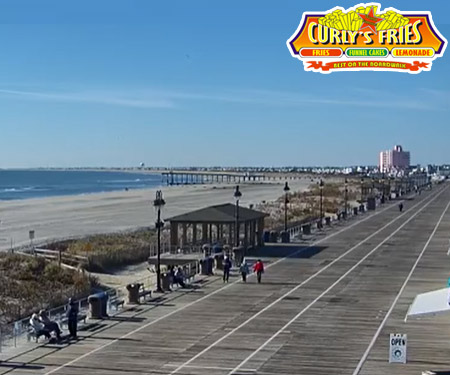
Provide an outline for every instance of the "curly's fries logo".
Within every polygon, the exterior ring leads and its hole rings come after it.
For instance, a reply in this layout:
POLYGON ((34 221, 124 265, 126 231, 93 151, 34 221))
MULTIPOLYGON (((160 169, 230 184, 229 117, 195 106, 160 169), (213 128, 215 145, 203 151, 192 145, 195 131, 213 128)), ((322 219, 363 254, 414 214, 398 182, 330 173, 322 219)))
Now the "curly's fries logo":
POLYGON ((442 57, 447 45, 447 41, 438 31, 433 22, 431 13, 426 11, 414 12, 401 12, 393 8, 387 8, 382 12, 378 3, 358 4, 346 10, 340 7, 336 7, 326 12, 304 12, 297 30, 287 42, 291 55, 303 62, 305 70, 323 73, 330 73, 334 71, 393 71, 413 73, 418 73, 431 70, 432 63, 437 57, 442 57))

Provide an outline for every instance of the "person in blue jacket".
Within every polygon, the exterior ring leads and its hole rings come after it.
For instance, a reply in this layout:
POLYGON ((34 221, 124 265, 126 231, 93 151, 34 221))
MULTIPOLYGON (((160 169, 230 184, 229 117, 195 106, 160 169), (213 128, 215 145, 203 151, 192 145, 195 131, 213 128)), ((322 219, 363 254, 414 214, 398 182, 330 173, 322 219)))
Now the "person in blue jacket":
POLYGON ((240 266, 240 270, 242 277, 242 281, 245 282, 246 282, 247 276, 249 273, 249 267, 247 263, 245 258, 244 258, 240 266))

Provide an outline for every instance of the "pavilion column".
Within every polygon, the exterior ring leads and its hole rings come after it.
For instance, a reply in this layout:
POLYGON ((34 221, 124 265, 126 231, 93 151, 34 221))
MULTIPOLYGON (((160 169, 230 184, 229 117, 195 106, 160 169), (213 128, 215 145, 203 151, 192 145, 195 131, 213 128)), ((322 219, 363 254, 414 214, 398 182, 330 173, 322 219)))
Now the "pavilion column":
POLYGON ((202 226, 202 241, 203 243, 207 243, 208 241, 208 225, 207 223, 203 223, 202 226))
POLYGON ((220 231, 220 225, 218 224, 216 224, 216 236, 217 234, 216 240, 219 241, 220 241, 221 236, 220 231))
POLYGON ((247 248, 248 246, 248 223, 246 220, 244 223, 244 247, 247 248))
POLYGON ((188 224, 184 223, 182 225, 182 246, 185 246, 187 243, 187 225, 188 224))
POLYGON ((251 221, 250 224, 250 243, 253 248, 255 245, 255 221, 251 221))
POLYGON ((197 242, 197 223, 192 223, 192 242, 194 246, 197 242))
POLYGON ((174 247, 177 247, 178 245, 178 222, 171 222, 170 225, 171 225, 170 230, 170 245, 174 247))
POLYGON ((263 240, 263 234, 264 222, 264 218, 262 218, 258 220, 257 231, 257 246, 262 246, 264 245, 263 240))
POLYGON ((209 242, 212 243, 213 241, 212 226, 212 224, 209 224, 209 242))
POLYGON ((232 245, 233 245, 233 224, 229 224, 228 226, 229 244, 232 245))
POLYGON ((222 243, 224 239, 223 236, 224 238, 223 224, 220 224, 219 229, 220 237, 219 235, 219 239, 222 243))

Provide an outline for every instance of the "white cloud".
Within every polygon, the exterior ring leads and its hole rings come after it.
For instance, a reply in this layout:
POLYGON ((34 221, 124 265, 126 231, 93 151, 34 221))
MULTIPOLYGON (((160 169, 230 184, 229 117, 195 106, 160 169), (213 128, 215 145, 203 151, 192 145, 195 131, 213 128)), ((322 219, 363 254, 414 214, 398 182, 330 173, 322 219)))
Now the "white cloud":
POLYGON ((271 107, 287 107, 291 108, 314 105, 347 106, 407 110, 447 110, 446 106, 438 105, 437 101, 428 96, 437 96, 443 97, 442 93, 435 90, 428 90, 429 95, 424 97, 422 89, 402 95, 401 93, 377 92, 360 88, 348 89, 345 94, 334 92, 325 95, 314 93, 302 94, 297 92, 262 90, 218 90, 208 89, 192 91, 176 90, 133 90, 127 89, 119 91, 111 91, 99 90, 66 92, 30 91, 0 89, 0 94, 12 97, 36 100, 87 103, 150 109, 155 108, 163 109, 181 107, 188 101, 263 105, 271 107))
POLYGON ((126 97, 104 92, 72 92, 63 93, 49 92, 27 91, 10 90, 0 89, 0 94, 37 100, 69 102, 78 102, 93 103, 141 108, 169 108, 173 107, 173 102, 163 98, 146 98, 126 97))

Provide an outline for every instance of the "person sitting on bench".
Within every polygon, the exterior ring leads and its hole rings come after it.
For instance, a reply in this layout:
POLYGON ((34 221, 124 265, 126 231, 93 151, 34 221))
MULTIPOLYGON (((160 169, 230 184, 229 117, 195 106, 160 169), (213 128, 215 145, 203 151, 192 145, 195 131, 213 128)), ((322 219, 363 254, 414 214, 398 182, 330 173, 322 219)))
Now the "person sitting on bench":
POLYGON ((50 320, 45 310, 40 310, 39 315, 39 319, 42 324, 44 324, 46 330, 50 332, 55 332, 57 339, 60 340, 61 338, 61 330, 59 326, 56 322, 50 320))
POLYGON ((44 324, 40 322, 39 318, 37 314, 33 314, 30 320, 30 325, 34 331, 36 338, 38 338, 43 335, 48 339, 52 338, 50 332, 46 329, 44 324))
POLYGON ((184 274, 181 267, 178 267, 178 269, 175 276, 174 281, 175 282, 181 286, 183 288, 185 288, 184 278, 184 274))

